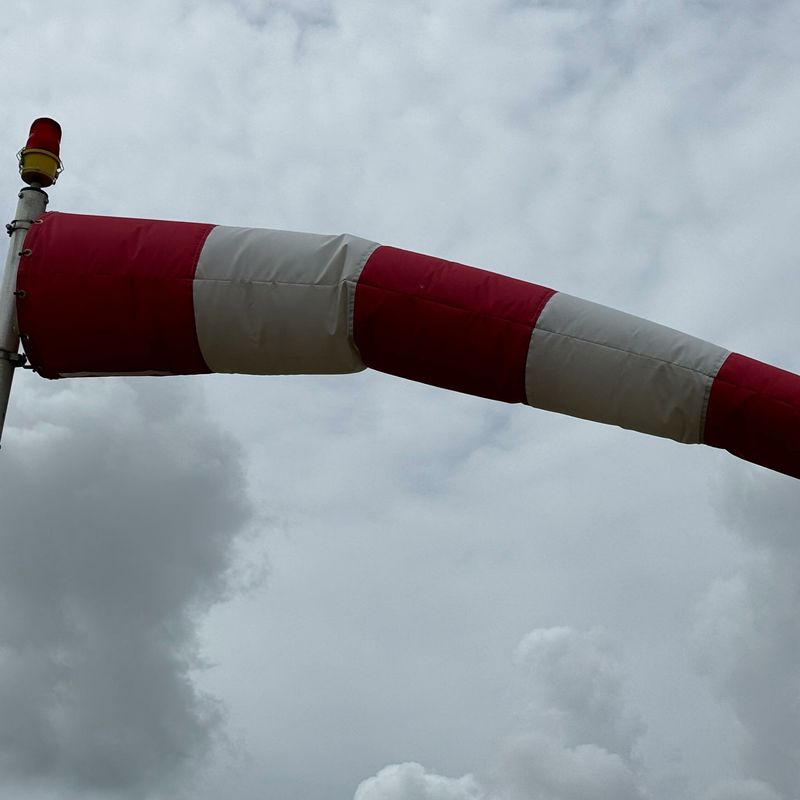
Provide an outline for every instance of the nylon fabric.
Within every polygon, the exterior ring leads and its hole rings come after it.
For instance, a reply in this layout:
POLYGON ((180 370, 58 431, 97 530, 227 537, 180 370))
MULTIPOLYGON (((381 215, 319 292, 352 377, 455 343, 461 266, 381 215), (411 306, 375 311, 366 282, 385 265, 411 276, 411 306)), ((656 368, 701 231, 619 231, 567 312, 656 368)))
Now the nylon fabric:
POLYGON ((205 224, 79 215, 50 212, 29 230, 24 244, 31 254, 21 259, 17 282, 17 310, 20 335, 31 365, 44 377, 55 378, 73 374, 90 375, 153 373, 162 374, 188 374, 207 373, 209 369, 200 352, 195 331, 192 295, 192 282, 199 252, 212 226, 205 224))
POLYGON ((711 446, 725 449, 738 457, 800 479, 800 376, 735 353, 730 355, 720 370, 712 387, 705 433, 705 443, 711 446))
POLYGON ((366 260, 378 244, 349 235, 331 236, 219 226, 208 237, 197 264, 193 293, 197 333, 203 357, 213 372, 261 374, 321 374, 357 372, 365 368, 352 338, 352 318, 355 286, 366 260))
POLYGON ((685 443, 702 442, 708 399, 713 379, 729 351, 658 324, 559 292, 552 298, 543 311, 531 338, 526 370, 527 397, 531 406, 673 439, 685 443))
POLYGON ((354 318, 354 340, 366 365, 380 371, 436 386, 507 402, 525 402, 525 363, 531 331, 542 308, 554 290, 464 265, 390 247, 380 247, 369 259, 357 285, 354 318))
POLYGON ((16 297, 18 329, 31 365, 45 377, 193 374, 211 371, 259 374, 317 374, 357 372, 366 366, 408 379, 506 402, 526 402, 532 406, 689 443, 703 442, 792 477, 800 478, 800 377, 655 323, 543 287, 464 265, 390 247, 348 235, 330 236, 176 222, 48 213, 28 230, 18 273, 16 297))

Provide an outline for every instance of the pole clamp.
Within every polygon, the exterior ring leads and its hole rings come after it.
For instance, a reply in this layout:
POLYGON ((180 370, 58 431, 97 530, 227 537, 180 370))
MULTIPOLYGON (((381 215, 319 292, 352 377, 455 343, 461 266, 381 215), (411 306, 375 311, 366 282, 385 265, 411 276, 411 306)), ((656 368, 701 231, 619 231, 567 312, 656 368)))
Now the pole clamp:
POLYGON ((17 230, 23 229, 24 230, 29 230, 31 226, 40 222, 40 220, 22 219, 14 219, 7 223, 5 227, 8 234, 10 237, 17 230))
POLYGON ((0 349, 0 359, 10 362, 13 367, 24 367, 27 362, 27 358, 24 353, 14 352, 0 349))

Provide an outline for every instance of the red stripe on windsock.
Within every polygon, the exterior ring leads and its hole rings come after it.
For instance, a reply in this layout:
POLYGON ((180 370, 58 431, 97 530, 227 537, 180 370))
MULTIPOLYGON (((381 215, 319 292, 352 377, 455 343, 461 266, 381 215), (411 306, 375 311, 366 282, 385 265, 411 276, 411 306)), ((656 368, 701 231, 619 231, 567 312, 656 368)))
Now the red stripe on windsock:
POLYGON ((705 443, 712 446, 722 448, 741 458, 800 479, 800 376, 735 353, 730 355, 720 370, 712 386, 706 420, 705 443))
POLYGON ((532 330, 543 308, 553 294, 553 290, 464 265, 389 247, 379 247, 367 261, 356 287, 353 329, 354 340, 365 365, 377 370, 432 385, 508 402, 525 402, 525 367, 532 330))
POLYGON ((25 247, 31 253, 21 259, 17 284, 17 309, 20 334, 30 362, 44 377, 55 378, 73 373, 157 373, 186 374, 210 372, 198 347, 193 306, 193 280, 199 253, 213 225, 49 213, 26 234, 25 247))

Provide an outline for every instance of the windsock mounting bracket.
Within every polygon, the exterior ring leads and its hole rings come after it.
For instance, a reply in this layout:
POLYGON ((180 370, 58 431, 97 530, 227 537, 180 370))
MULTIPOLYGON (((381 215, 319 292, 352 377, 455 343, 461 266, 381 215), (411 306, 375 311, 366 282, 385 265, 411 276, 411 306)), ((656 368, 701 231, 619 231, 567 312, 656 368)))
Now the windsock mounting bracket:
POLYGON ((38 224, 42 221, 39 219, 34 220, 32 219, 12 219, 5 227, 8 235, 11 236, 17 229, 29 229, 34 224, 38 224))
POLYGON ((27 363, 27 358, 25 354, 12 352, 6 350, 0 349, 0 358, 9 362, 14 367, 24 367, 27 363))

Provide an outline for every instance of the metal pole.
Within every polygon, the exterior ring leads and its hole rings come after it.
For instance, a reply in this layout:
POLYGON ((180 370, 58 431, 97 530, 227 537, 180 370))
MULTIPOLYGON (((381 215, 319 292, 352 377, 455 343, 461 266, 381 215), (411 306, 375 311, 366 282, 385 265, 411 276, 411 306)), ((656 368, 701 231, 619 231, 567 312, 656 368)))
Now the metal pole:
POLYGON ((19 354, 19 338, 16 315, 16 291, 17 275, 20 258, 26 255, 24 248, 25 237, 32 224, 44 213, 48 200, 47 194, 40 188, 35 185, 21 188, 15 218, 6 226, 10 236, 10 241, 0 287, 0 436, 1 438, 8 405, 14 370, 24 362, 24 356, 19 354))

